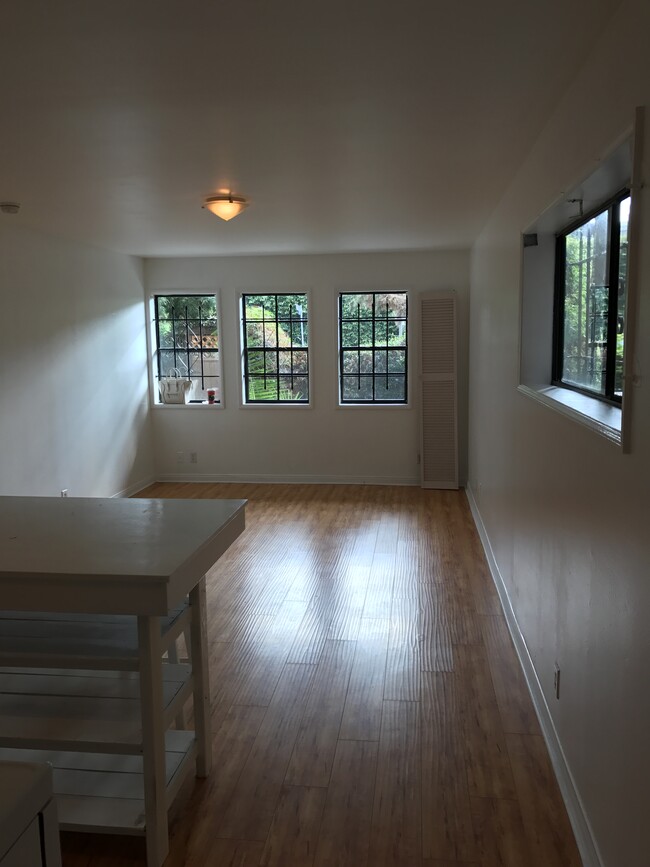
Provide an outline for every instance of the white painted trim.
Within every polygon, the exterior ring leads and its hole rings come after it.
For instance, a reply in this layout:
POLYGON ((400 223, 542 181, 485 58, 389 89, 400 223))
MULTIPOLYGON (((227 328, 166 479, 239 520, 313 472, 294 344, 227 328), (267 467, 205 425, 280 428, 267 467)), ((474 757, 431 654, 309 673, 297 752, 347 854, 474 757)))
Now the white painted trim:
POLYGON ((140 491, 157 481, 155 476, 151 476, 134 483, 126 488, 113 494, 111 498, 127 498, 140 491))
POLYGON ((350 485, 419 486, 419 479, 414 477, 348 476, 323 476, 306 474, 300 475, 254 474, 243 474, 169 473, 160 475, 157 480, 161 482, 187 482, 210 483, 220 482, 274 484, 327 484, 350 485))
POLYGON ((517 387, 518 392, 594 431, 601 436, 616 445, 621 446, 621 410, 611 406, 596 398, 592 398, 568 389, 551 386, 535 388, 522 384, 517 387), (598 417, 611 418, 618 427, 612 426, 598 417), (581 411, 578 407, 587 408, 591 414, 581 411))
POLYGON ((533 662, 517 620, 508 592, 500 572, 482 517, 470 486, 466 486, 466 494, 481 541, 494 583, 497 590, 508 626, 540 724, 543 735, 573 830, 584 867, 605 867, 601 856, 583 804, 568 764, 533 662))

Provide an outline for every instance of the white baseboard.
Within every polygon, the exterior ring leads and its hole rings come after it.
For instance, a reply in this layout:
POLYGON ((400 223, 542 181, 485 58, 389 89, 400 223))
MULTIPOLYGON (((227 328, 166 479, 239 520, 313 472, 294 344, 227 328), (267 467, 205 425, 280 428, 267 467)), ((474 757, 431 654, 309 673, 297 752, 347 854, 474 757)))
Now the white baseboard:
POLYGON ((156 478, 152 476, 138 481, 124 489, 112 495, 112 498, 127 498, 140 491, 152 484, 156 481, 156 478))
POLYGON ((158 475, 157 480, 161 482, 192 482, 205 483, 228 482, 236 483, 289 484, 382 485, 395 486, 416 486, 420 484, 419 478, 346 476, 294 475, 270 474, 226 474, 188 473, 167 473, 158 475))
POLYGON ((605 867, 574 780, 567 762, 534 665, 516 617, 508 592, 500 572, 481 514, 470 486, 466 485, 466 493, 472 514, 481 540, 492 577, 499 596, 504 613, 538 718, 560 789, 575 836, 584 867, 605 867))

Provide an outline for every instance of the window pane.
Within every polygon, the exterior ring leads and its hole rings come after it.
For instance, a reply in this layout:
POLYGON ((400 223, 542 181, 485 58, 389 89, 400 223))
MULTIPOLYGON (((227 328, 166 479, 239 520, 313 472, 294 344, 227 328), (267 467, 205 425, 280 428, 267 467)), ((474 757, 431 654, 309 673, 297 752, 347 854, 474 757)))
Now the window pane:
POLYGON ((346 402, 388 401, 403 402, 405 392, 407 323, 407 297, 406 292, 384 293, 340 293, 340 343, 342 348, 340 360, 341 390, 341 401, 346 402), (378 374, 384 374, 384 384, 381 397, 373 389, 378 374), (356 355, 349 350, 356 346, 362 350, 356 355), (399 381, 393 381, 390 374, 400 374, 399 381), (385 379, 385 374, 389 376, 388 386, 385 379), (395 346, 404 348, 393 351, 395 346))
POLYGON ((189 355, 189 372, 192 377, 201 376, 201 352, 190 352, 189 355))
POLYGON ((281 341, 280 345, 288 345, 290 342, 285 339, 286 337, 278 325, 274 322, 266 322, 265 320, 263 327, 263 332, 264 346, 274 348, 278 345, 278 340, 281 341))
POLYGON ((264 352, 260 351, 250 351, 247 353, 248 363, 248 374, 260 374, 264 373, 264 352))
POLYGON ((342 319, 372 318, 373 298, 371 293, 342 293, 342 319))
POLYGON ((392 373, 400 373, 402 374, 406 372, 406 354, 405 350, 390 350, 388 353, 388 371, 392 373))
POLYGON ((308 385, 306 376, 280 376, 280 399, 286 401, 306 401, 308 398, 308 385))
POLYGON ((392 346, 406 346, 406 320, 392 320, 388 322, 387 334, 388 332, 388 344, 392 346))
POLYGON ((343 322, 341 326, 341 345, 344 347, 354 347, 359 345, 358 334, 358 328, 357 323, 351 323, 343 322))
POLYGON ((298 373, 303 374, 308 374, 308 352, 300 350, 293 352, 293 370, 294 374, 298 373))
POLYGON ((281 402, 299 400, 306 401, 308 389, 308 324, 307 297, 304 292, 291 294, 243 295, 245 325, 244 332, 244 351, 248 366, 248 379, 245 384, 245 400, 281 402))
POLYGON ((624 334, 626 310, 628 246, 628 237, 629 219, 631 199, 628 197, 621 201, 619 215, 620 220, 618 290, 616 338, 616 357, 614 391, 615 395, 622 397, 623 387, 624 334))
POLYGON ((264 373, 269 374, 276 375, 278 368, 278 353, 272 352, 265 352, 264 355, 264 373))
POLYGON ((605 389, 608 296, 607 274, 609 214, 606 210, 566 236, 565 291, 563 381, 603 394, 605 389))
POLYGON ((388 357, 388 350, 380 350, 374 352, 374 373, 384 373, 387 371, 388 357))
POLYGON ((292 353, 289 351, 282 351, 278 353, 279 373, 292 373, 292 353))
POLYGON ((173 324, 169 321, 159 321, 158 331, 159 335, 159 344, 160 348, 173 348, 174 344, 173 339, 173 324))
POLYGON ((218 349, 218 334, 217 323, 215 319, 208 319, 206 320, 202 320, 202 346, 206 349, 218 349))
POLYGON ((285 322, 284 326, 284 330, 290 337, 291 342, 293 346, 304 347, 308 346, 308 324, 306 320, 301 320, 290 324, 285 322))
POLYGON ((276 401, 278 397, 277 381, 275 377, 267 377, 255 375, 248 377, 247 400, 252 401, 276 401))
POLYGON ((373 400, 372 385, 372 376, 366 376, 359 377, 355 376, 344 376, 342 378, 342 399, 345 401, 364 402, 373 400))
POLYGON ((246 340, 247 346, 252 347, 263 346, 263 328, 261 323, 247 323, 246 328, 246 340))
POLYGON ((375 308, 376 306, 376 316, 384 318, 406 318, 406 293, 382 293, 376 295, 375 308))
POLYGON ((373 352, 368 350, 362 350, 359 354, 359 369, 361 373, 366 373, 371 374, 373 371, 373 352))
POLYGON ((187 325, 187 331, 188 347, 192 349, 197 349, 201 347, 202 332, 201 321, 199 320, 188 320, 187 325))
POLYGON ((357 373, 359 370, 359 359, 357 351, 343 351, 343 373, 357 373))
POLYGON ((404 375, 389 375, 388 377, 384 376, 379 376, 375 377, 375 399, 379 401, 402 401, 406 400, 406 380, 404 375))
POLYGON ((375 337, 374 346, 388 346, 387 326, 389 324, 385 321, 375 321, 375 337))
POLYGON ((159 354, 160 376, 167 376, 170 370, 176 366, 175 356, 173 351, 165 350, 161 350, 159 354))

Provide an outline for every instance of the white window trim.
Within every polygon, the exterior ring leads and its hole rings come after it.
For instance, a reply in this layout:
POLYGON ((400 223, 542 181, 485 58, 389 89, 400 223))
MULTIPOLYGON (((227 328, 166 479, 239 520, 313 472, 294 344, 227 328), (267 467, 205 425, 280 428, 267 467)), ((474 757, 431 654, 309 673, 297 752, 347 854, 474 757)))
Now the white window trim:
MULTIPOLYGON (((552 383, 538 384, 522 382, 523 324, 524 283, 523 278, 523 242, 520 246, 521 258, 519 351, 518 392, 567 417, 598 434, 619 447, 624 454, 630 451, 631 404, 634 398, 631 393, 639 380, 634 372, 636 312, 638 289, 638 262, 640 242, 639 221, 642 208, 642 165, 644 122, 644 107, 636 108, 634 125, 621 138, 612 150, 612 154, 626 139, 631 139, 632 145, 631 179, 627 185, 631 194, 631 206, 629 222, 628 274, 624 370, 623 374, 624 388, 621 408, 597 398, 552 383)), ((562 194, 555 204, 567 200, 567 194, 562 194)), ((535 231, 534 225, 525 231, 535 231)), ((606 157, 600 163, 606 163, 606 157)), ((554 292, 554 285, 549 291, 554 292)))
POLYGON ((522 394, 550 408, 556 412, 575 421, 592 430, 619 446, 622 442, 621 424, 622 420, 622 409, 598 399, 570 389, 552 385, 535 388, 527 385, 519 385, 517 390, 522 394))

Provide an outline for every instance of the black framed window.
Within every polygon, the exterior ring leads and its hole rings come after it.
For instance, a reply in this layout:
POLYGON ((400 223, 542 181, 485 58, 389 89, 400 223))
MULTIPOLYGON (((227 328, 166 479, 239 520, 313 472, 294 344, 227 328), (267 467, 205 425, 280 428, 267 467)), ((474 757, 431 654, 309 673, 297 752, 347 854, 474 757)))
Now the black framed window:
POLYGON ((345 292, 339 294, 339 360, 340 404, 406 404, 408 397, 407 369, 408 361, 407 333, 408 329, 408 300, 406 292, 376 292, 350 293, 345 292))
POLYGON ((626 189, 595 211, 571 225, 556 237, 556 279, 553 382, 573 389, 619 404, 623 393, 624 334, 626 307, 628 230, 631 195, 626 189))
POLYGON ((154 295, 154 308, 156 343, 157 379, 168 376, 172 370, 177 369, 182 378, 189 379, 194 385, 190 398, 202 402, 207 399, 208 389, 215 389, 215 402, 221 402, 220 390, 221 378, 216 296, 212 294, 154 295))
POLYGON ((292 403, 309 403, 309 329, 307 295, 303 293, 286 294, 243 294, 242 301, 243 393, 246 404, 292 403))

